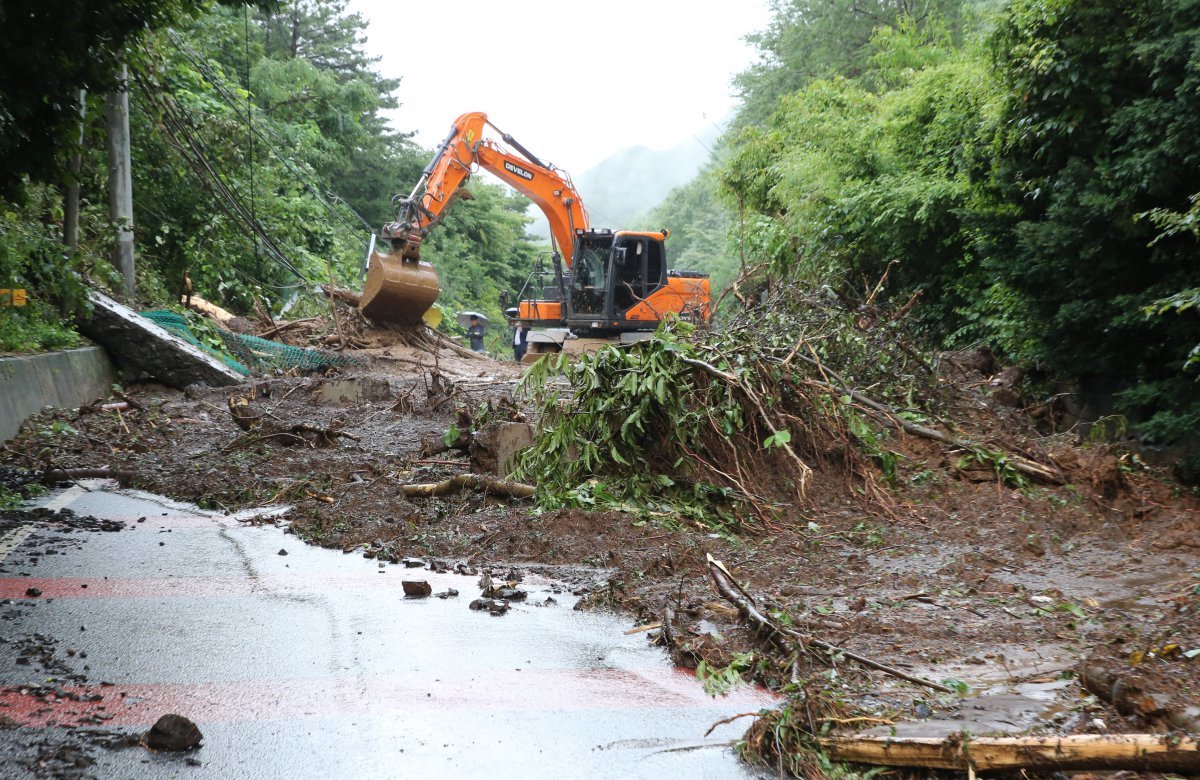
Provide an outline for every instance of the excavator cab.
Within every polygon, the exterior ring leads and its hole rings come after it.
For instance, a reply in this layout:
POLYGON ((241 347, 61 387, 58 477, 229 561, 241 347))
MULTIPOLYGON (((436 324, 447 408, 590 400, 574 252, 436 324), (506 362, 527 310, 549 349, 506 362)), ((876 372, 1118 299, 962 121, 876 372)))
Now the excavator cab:
POLYGON ((627 231, 596 230, 577 232, 572 273, 564 276, 569 304, 566 318, 568 326, 577 330, 597 333, 631 330, 644 330, 647 324, 635 315, 652 295, 667 284, 663 233, 650 233, 627 231))

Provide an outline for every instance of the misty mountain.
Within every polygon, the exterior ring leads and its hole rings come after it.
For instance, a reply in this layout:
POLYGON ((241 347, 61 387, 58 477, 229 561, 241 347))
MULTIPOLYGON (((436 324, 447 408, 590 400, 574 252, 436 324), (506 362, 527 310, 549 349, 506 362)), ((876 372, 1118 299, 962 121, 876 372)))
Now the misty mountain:
MULTIPOLYGON (((706 162, 720 132, 715 125, 668 149, 653 149, 643 146, 630 147, 619 151, 574 178, 575 185, 585 203, 593 227, 619 229, 632 227, 639 216, 661 203, 669 191, 691 180, 706 162)), ((548 226, 535 206, 528 212, 537 218, 528 228, 531 234, 548 238, 548 226)))

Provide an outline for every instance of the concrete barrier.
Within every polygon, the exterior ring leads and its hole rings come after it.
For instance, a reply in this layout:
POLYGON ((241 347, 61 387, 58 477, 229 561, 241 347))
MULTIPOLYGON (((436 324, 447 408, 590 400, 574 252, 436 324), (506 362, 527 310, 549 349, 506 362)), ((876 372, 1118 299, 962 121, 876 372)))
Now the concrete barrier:
POLYGON ((94 346, 34 355, 0 357, 0 440, 6 441, 15 435, 24 421, 44 407, 73 408, 103 397, 107 397, 111 386, 116 380, 114 369, 103 349, 94 346))

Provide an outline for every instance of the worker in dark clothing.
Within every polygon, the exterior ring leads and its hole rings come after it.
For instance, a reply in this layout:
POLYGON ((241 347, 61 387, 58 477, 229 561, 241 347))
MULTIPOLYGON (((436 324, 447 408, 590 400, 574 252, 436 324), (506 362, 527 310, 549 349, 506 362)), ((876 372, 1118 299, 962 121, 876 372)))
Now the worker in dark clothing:
POLYGON ((484 341, 485 329, 478 316, 472 315, 470 318, 470 326, 467 331, 467 336, 470 342, 471 349, 476 352, 485 352, 484 341))
POLYGON ((513 334, 513 345, 514 357, 517 362, 521 362, 527 350, 528 327, 525 322, 519 320, 515 322, 513 334))

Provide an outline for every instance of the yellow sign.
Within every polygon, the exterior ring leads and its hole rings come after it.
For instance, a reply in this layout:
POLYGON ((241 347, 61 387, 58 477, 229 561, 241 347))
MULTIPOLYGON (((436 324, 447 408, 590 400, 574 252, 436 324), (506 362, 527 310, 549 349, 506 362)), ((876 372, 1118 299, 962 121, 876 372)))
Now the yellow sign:
POLYGON ((11 306, 25 306, 27 303, 26 289, 16 288, 18 289, 0 289, 0 306, 10 307, 11 306))

